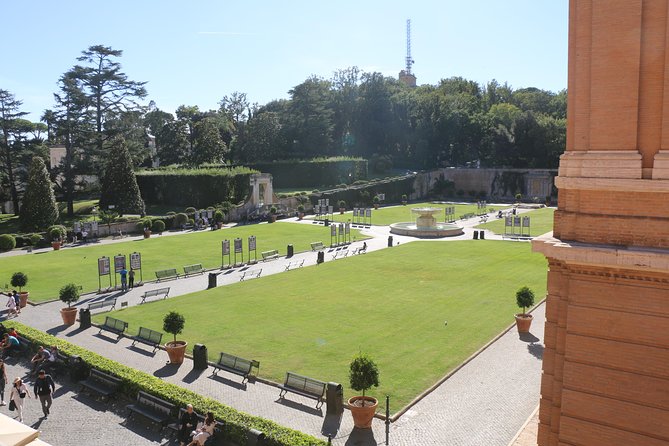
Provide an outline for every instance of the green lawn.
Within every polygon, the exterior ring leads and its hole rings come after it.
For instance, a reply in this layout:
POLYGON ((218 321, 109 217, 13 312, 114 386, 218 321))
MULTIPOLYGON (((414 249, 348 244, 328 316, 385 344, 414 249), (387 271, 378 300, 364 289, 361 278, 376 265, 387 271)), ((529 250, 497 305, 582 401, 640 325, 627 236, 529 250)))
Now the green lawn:
MULTIPOLYGON (((155 279, 154 271, 169 268, 176 268, 181 271, 182 266, 201 262, 206 269, 221 266, 221 240, 226 239, 232 240, 238 237, 242 238, 244 249, 244 260, 247 260, 248 236, 253 235, 257 236, 257 257, 261 260, 261 252, 278 248, 280 255, 285 255, 287 244, 293 244, 295 252, 310 250, 310 242, 321 240, 327 245, 330 237, 329 229, 322 226, 299 225, 286 223, 275 223, 244 226, 216 231, 205 231, 176 236, 164 237, 155 236, 149 239, 106 245, 92 245, 88 247, 0 258, 0 286, 7 283, 14 272, 21 271, 28 275, 29 281, 26 290, 30 292, 30 300, 38 302, 57 298, 59 289, 66 283, 72 282, 83 287, 83 292, 90 292, 98 289, 97 259, 102 256, 112 257, 117 254, 129 254, 136 251, 142 254, 143 277, 146 281, 155 279)), ((357 230, 351 230, 351 238, 364 239, 357 230)), ((103 276, 103 288, 105 283, 108 278, 103 276)))
MULTIPOLYGON (((411 212, 411 208, 424 207, 442 208, 441 212, 435 215, 436 220, 440 222, 445 221, 445 214, 443 208, 455 206, 455 219, 459 219, 461 215, 468 213, 477 213, 477 207, 476 203, 470 204, 447 204, 425 202, 419 203, 408 204, 405 206, 398 206, 382 207, 376 210, 372 209, 372 215, 371 220, 373 225, 388 225, 399 222, 414 222, 418 215, 411 212)), ((335 206, 335 213, 332 218, 336 222, 346 222, 353 219, 353 213, 350 211, 340 214, 335 206)), ((506 209, 510 206, 488 206, 488 209, 493 209, 497 210, 506 209)), ((307 218, 315 218, 313 215, 307 218)))
MULTIPOLYGON (((523 216, 530 216, 530 235, 534 237, 544 234, 553 230, 553 216, 555 209, 553 208, 544 208, 521 214, 523 216)), ((477 228, 489 230, 498 234, 504 234, 505 228, 504 223, 504 219, 496 219, 484 224, 478 225, 477 228)), ((527 234, 527 228, 524 228, 524 233, 527 234)))
MULTIPOLYGON (((480 243, 467 240, 440 243, 414 242, 392 248, 244 282, 112 312, 113 316, 129 322, 130 333, 135 334, 140 326, 162 331, 162 317, 172 309, 185 315, 186 328, 178 338, 189 341, 189 350, 195 342, 205 344, 212 361, 222 351, 261 361, 260 376, 278 382, 282 381, 286 371, 292 371, 326 381, 340 382, 349 388, 347 375, 350 359, 360 350, 369 353, 379 365, 381 386, 367 393, 379 397, 388 394, 396 411, 455 367, 511 323, 516 312, 515 291, 524 284, 533 289, 539 300, 546 292, 546 261, 542 255, 531 253, 531 244, 494 241, 480 243)), ((101 322, 105 315, 96 315, 93 320, 101 322)))

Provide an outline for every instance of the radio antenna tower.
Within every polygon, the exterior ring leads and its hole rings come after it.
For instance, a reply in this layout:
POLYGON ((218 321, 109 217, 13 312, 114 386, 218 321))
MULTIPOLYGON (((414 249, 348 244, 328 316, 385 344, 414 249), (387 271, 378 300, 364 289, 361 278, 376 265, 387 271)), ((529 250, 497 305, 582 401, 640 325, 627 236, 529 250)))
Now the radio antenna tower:
POLYGON ((407 75, 411 75, 411 68, 414 62, 411 56, 411 20, 407 18, 406 25, 407 42, 406 63, 406 69, 405 71, 407 75))

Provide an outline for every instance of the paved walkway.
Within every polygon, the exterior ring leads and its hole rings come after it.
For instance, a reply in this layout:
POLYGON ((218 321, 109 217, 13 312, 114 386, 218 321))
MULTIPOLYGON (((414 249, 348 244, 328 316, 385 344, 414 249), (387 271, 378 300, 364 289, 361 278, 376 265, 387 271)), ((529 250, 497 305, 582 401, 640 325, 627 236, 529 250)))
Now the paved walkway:
MULTIPOLYGON (((539 393, 544 315, 544 308, 541 304, 535 311, 532 335, 520 337, 513 327, 411 408, 390 427, 390 445, 418 445, 507 446, 537 405, 539 393)), ((201 373, 193 370, 192 361, 188 359, 180 366, 166 364, 166 354, 161 350, 155 354, 140 345, 132 348, 127 337, 120 340, 99 334, 94 327, 82 330, 77 326, 63 327, 58 310, 63 305, 59 301, 25 308, 18 320, 122 363, 218 400, 239 410, 269 419, 320 438, 324 420, 323 412, 314 410, 313 401, 293 395, 282 401, 278 400, 278 388, 260 381, 242 387, 238 376, 220 372, 218 377, 211 377, 211 369, 201 373)), ((170 297, 207 288, 208 279, 205 274, 189 278, 149 284, 119 295, 119 302, 135 305, 139 303, 141 294, 147 290, 170 286, 170 297)), ((371 431, 361 432, 353 429, 351 416, 345 411, 337 437, 332 444, 349 446, 382 444, 385 439, 385 424, 377 419, 371 431)), ((316 253, 304 252, 290 258, 261 263, 264 275, 284 272, 287 262, 304 259, 306 267, 316 264, 316 253)), ((374 227, 363 232, 373 238, 367 241, 368 252, 387 248, 388 227, 374 227)), ((240 268, 218 274, 218 286, 240 281, 240 268)), ((465 222, 465 235, 449 239, 472 239, 472 227, 478 224, 478 218, 465 222)), ((77 304, 81 306, 105 296, 88 295, 77 304)), ((394 235, 394 243, 411 242, 413 238, 394 235)), ((331 259, 335 251, 327 250, 325 261, 344 261, 331 259)), ((282 221, 278 224, 313 224, 309 222, 282 221)), ((361 246, 363 242, 355 242, 348 250, 361 246)), ((487 233, 487 239, 502 238, 487 233)), ((154 438, 144 437, 148 445, 154 438)), ((132 441, 125 444, 143 444, 132 441)))

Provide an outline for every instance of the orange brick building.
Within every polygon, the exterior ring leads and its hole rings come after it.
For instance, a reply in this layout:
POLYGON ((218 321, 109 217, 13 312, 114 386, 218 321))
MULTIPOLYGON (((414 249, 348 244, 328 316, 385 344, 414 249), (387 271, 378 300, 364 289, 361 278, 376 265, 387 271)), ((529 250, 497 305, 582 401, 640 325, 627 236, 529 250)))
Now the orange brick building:
POLYGON ((669 0, 570 0, 568 111, 567 148, 562 158, 556 183, 559 194, 553 232, 533 241, 533 249, 546 255, 549 264, 543 368, 538 440, 540 446, 669 446, 669 0))

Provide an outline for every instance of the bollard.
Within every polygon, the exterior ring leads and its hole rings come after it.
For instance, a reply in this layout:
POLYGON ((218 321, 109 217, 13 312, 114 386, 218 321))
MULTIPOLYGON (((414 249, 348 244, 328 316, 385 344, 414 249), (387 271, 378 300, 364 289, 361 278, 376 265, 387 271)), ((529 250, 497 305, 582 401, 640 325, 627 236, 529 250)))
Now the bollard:
POLYGON ((292 244, 288 244, 287 247, 287 253, 286 257, 288 258, 293 257, 294 253, 294 248, 292 244))
POLYGON ((80 329, 85 329, 91 327, 91 318, 90 309, 80 308, 79 313, 80 325, 80 329))
POLYGON ((474 230, 473 233, 473 238, 474 240, 478 240, 479 238, 479 232, 478 230, 474 230))
POLYGON ((479 234, 479 238, 482 240, 485 239, 485 235, 483 234, 485 234, 483 230, 480 230, 479 234))
POLYGON ((217 274, 215 273, 209 273, 208 278, 208 289, 216 288, 217 286, 217 274))
POLYGON ((389 236, 388 239, 388 247, 392 247, 393 245, 393 236, 389 236))

